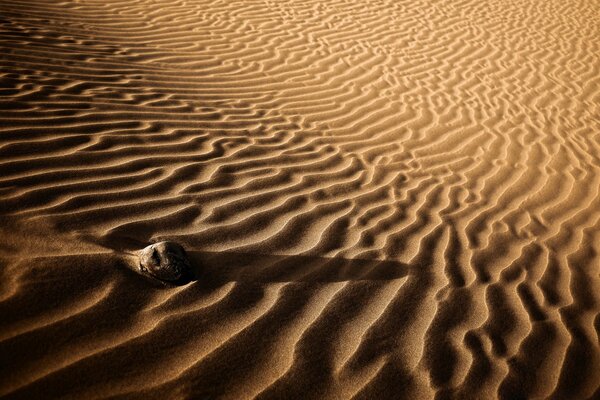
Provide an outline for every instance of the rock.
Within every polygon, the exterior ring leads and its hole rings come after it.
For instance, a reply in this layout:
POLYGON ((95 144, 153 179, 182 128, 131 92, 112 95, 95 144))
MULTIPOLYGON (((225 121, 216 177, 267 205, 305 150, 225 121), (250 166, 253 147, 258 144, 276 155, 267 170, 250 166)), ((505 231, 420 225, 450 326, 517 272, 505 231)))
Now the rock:
POLYGON ((139 268, 141 273, 152 277, 162 281, 173 283, 189 279, 191 275, 191 265, 183 247, 177 243, 168 241, 162 241, 148 246, 138 252, 139 260, 139 268))

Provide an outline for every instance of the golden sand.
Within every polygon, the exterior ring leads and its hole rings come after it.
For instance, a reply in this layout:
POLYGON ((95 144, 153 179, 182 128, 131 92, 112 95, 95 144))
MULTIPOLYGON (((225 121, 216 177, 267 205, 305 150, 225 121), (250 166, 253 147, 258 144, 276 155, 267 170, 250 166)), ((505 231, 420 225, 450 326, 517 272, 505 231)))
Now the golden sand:
POLYGON ((329 1, 1 0, 0 15, 0 397, 11 399, 439 399, 600 399, 600 6, 597 0, 335 0, 329 1), (123 253, 166 238, 187 247, 199 280, 178 288, 153 285, 126 268, 123 253))

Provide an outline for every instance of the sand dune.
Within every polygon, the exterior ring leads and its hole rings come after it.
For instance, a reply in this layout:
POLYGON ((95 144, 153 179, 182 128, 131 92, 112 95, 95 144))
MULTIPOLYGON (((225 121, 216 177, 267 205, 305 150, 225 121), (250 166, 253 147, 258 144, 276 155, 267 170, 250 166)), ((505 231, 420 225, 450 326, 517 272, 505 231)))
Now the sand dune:
POLYGON ((73 398, 240 399, 600 399, 600 9, 596 0, 302 1, 4 0, 0 2, 0 322, 0 397, 11 399, 73 398), (181 242, 189 250, 198 280, 182 287, 167 287, 141 278, 127 268, 127 252, 164 238, 181 242))

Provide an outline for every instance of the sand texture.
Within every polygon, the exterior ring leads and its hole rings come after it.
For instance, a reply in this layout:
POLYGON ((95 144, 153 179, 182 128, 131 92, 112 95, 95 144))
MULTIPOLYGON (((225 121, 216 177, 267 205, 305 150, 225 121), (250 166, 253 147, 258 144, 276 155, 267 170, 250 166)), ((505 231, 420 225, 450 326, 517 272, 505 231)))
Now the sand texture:
POLYGON ((243 0, 0 0, 0 397, 8 399, 494 399, 600 400, 600 2, 596 0, 243 0), (197 280, 182 286, 163 286, 132 272, 127 252, 160 240, 174 240, 187 248, 197 280))

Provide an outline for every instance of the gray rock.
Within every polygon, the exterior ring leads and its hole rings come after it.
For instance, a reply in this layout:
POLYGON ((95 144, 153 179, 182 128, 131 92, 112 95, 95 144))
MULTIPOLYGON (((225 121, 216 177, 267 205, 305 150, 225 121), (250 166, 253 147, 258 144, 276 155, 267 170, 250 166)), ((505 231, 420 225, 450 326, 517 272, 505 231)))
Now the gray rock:
POLYGON ((191 266, 186 253, 183 247, 177 243, 168 241, 163 241, 148 246, 138 252, 139 261, 139 268, 141 273, 166 282, 176 282, 189 279, 191 272, 191 266))

